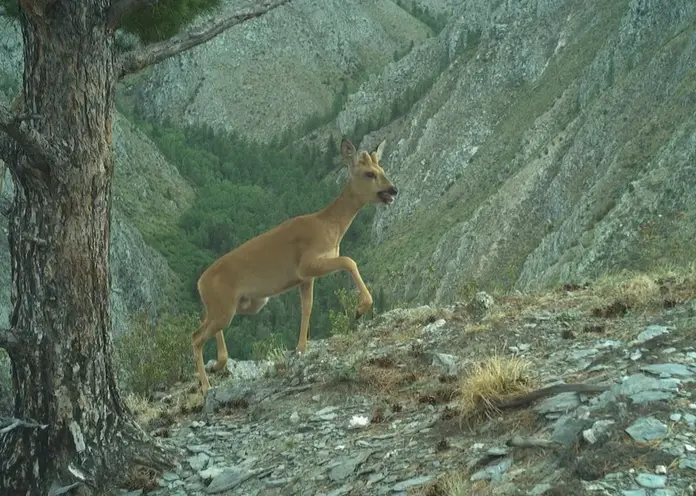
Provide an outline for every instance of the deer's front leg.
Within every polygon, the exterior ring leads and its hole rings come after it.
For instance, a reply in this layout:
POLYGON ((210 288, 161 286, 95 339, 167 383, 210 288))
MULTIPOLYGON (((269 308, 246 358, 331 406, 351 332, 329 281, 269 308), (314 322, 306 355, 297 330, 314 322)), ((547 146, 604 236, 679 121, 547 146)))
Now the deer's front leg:
POLYGON ((360 299, 357 310, 356 317, 357 319, 366 313, 372 305, 373 300, 358 270, 357 264, 351 258, 343 256, 332 258, 320 258, 303 261, 300 266, 300 277, 305 278, 315 278, 324 276, 339 270, 344 270, 350 273, 353 281, 360 294, 360 299))
POLYGON ((300 287, 301 305, 302 314, 300 332, 298 340, 297 349, 298 353, 304 353, 306 350, 308 338, 308 331, 313 302, 313 293, 314 279, 309 280, 301 283, 300 287))

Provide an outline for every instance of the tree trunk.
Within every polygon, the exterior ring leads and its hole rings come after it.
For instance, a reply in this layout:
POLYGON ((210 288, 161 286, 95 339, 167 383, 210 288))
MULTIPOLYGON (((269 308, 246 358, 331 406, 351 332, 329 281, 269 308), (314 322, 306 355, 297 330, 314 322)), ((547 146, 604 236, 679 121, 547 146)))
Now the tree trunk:
POLYGON ((18 147, 11 169, 16 189, 10 224, 9 240, 12 259, 12 305, 11 330, 20 344, 9 352, 12 360, 16 418, 45 425, 43 429, 21 425, 0 436, 0 494, 46 495, 51 484, 66 486, 83 480, 87 486, 103 486, 134 459, 148 466, 163 467, 169 465, 163 451, 136 425, 123 403, 116 384, 112 354, 108 261, 113 164, 111 134, 116 75, 113 33, 107 29, 105 19, 110 0, 34 2, 24 0, 22 4, 28 12, 21 19, 24 42, 24 89, 26 110, 41 117, 31 123, 50 143, 66 148, 68 161, 60 167, 31 159, 18 147))

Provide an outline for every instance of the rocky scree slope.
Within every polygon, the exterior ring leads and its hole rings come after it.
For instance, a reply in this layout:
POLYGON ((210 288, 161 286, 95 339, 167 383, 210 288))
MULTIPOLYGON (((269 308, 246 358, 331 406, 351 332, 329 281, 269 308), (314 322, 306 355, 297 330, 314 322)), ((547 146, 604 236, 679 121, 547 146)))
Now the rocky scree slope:
POLYGON ((397 300, 450 302, 472 287, 533 288, 560 281, 592 279, 610 268, 652 266, 666 261, 677 263, 694 259, 689 241, 696 231, 694 185, 696 158, 696 119, 692 110, 696 101, 696 3, 685 0, 667 3, 630 0, 495 2, 472 0, 453 5, 450 21, 438 37, 427 40, 403 58, 364 83, 349 99, 333 125, 349 135, 363 120, 387 124, 364 139, 366 146, 388 137, 384 163, 401 194, 393 206, 378 209, 373 231, 374 248, 367 265, 380 284, 393 289, 397 300), (423 94, 405 116, 390 122, 383 119, 408 90, 423 94))
POLYGON ((642 276, 618 285, 561 288, 546 294, 509 296, 496 301, 481 292, 468 304, 391 310, 353 333, 313 342, 302 360, 279 355, 269 362, 229 362, 232 378, 213 376, 214 386, 203 407, 197 382, 160 395, 156 403, 135 411, 149 417, 145 427, 164 443, 180 448, 179 466, 163 475, 140 473, 118 494, 187 495, 217 494, 262 495, 357 495, 361 494, 479 495, 692 495, 696 470, 696 398, 693 385, 696 377, 696 303, 693 284, 675 276, 651 280, 642 276), (561 393, 515 409, 485 410, 466 401, 468 393, 500 390, 579 382, 604 385, 609 389, 599 394, 561 393), (484 374, 475 366, 482 362, 495 365, 484 374), (655 306, 644 306, 648 292, 655 306), (516 369, 501 374, 510 362, 516 369))
MULTIPOLYGON (((366 73, 379 71, 397 55, 405 53, 412 44, 425 38, 432 30, 389 0, 360 1, 354 0, 325 0, 319 9, 316 3, 309 0, 294 0, 291 4, 278 8, 259 18, 245 23, 221 34, 209 42, 159 64, 148 71, 145 76, 129 80, 125 85, 141 115, 159 120, 168 119, 175 123, 209 125, 217 129, 225 129, 267 143, 287 131, 294 130, 314 116, 323 116, 331 112, 338 94, 359 82, 366 73)), ((224 1, 221 10, 241 10, 240 2, 224 1)), ((197 22, 203 23, 207 18, 202 16, 197 22)))

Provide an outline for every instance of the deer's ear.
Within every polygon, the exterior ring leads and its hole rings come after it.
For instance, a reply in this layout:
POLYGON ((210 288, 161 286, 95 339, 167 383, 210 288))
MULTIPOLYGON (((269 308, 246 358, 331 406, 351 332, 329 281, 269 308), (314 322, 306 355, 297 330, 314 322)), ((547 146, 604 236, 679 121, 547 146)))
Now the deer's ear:
POLYGON ((375 151, 374 154, 378 162, 380 161, 383 153, 386 141, 386 139, 380 142, 375 151))
POLYGON ((341 155, 344 161, 350 165, 354 165, 357 159, 357 155, 355 146, 346 138, 342 138, 340 149, 341 151, 341 155))

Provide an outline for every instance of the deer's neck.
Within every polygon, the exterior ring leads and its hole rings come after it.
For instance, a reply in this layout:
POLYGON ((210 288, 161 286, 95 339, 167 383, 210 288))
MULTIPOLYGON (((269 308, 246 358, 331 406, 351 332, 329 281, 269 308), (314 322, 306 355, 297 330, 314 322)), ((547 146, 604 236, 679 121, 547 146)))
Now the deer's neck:
POLYGON ((323 218, 335 224, 339 231, 339 238, 342 238, 345 233, 348 229, 359 211, 365 205, 352 191, 349 184, 346 184, 338 197, 323 210, 318 214, 323 218))

